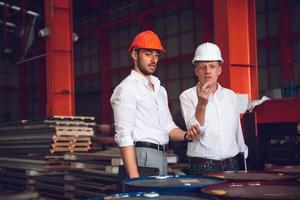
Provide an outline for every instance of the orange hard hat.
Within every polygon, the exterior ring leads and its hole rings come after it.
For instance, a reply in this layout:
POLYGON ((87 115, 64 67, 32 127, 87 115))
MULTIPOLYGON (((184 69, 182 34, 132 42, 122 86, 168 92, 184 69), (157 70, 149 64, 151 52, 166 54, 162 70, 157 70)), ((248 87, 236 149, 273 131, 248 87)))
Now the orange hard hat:
POLYGON ((144 31, 136 35, 136 36, 133 41, 129 48, 129 53, 131 53, 132 49, 135 47, 148 49, 152 49, 162 51, 166 51, 163 47, 159 38, 153 31, 144 31))

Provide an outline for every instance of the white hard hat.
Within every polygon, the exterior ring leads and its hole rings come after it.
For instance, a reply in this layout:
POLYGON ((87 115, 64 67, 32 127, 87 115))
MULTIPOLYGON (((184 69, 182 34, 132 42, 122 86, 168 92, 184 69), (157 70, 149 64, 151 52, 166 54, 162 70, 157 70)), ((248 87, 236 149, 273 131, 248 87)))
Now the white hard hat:
POLYGON ((217 61, 222 63, 223 61, 221 54, 221 52, 218 46, 212 43, 207 42, 198 46, 195 52, 194 58, 193 58, 192 62, 194 65, 196 61, 217 61))

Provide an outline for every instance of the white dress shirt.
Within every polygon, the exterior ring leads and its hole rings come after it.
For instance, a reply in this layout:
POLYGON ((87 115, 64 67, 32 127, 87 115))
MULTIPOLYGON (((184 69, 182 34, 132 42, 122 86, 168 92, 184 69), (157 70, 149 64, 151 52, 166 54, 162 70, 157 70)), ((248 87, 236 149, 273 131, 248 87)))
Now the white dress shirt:
POLYGON ((217 91, 209 96, 209 98, 205 113, 205 121, 203 126, 200 125, 195 116, 196 107, 198 103, 198 99, 196 90, 196 86, 186 90, 180 95, 181 110, 187 127, 188 128, 195 124, 199 125, 201 133, 199 139, 189 143, 188 142, 187 155, 191 157, 200 157, 209 159, 220 160, 232 157, 240 152, 244 152, 246 158, 248 155, 248 149, 244 142, 243 134, 242 132, 239 114, 237 110, 237 96, 233 91, 223 87, 218 84, 217 91))
POLYGON ((163 145, 168 143, 169 139, 169 134, 171 130, 177 127, 173 121, 168 105, 168 102, 166 90, 160 85, 159 79, 154 76, 150 76, 151 82, 154 86, 154 92, 148 85, 148 80, 137 72, 132 70, 130 75, 125 78, 115 89, 111 97, 111 104, 113 109, 115 129, 116 133, 115 136, 115 140, 119 147, 128 146, 133 145, 135 141, 144 141, 163 145))

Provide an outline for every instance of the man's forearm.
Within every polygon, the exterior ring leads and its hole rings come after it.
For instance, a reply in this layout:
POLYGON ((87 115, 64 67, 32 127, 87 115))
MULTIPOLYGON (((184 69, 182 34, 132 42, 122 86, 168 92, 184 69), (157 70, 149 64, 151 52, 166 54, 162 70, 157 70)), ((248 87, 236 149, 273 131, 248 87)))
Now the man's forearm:
POLYGON ((175 141, 190 141, 194 139, 199 138, 200 134, 200 130, 198 126, 199 125, 193 125, 187 132, 179 128, 175 128, 170 132, 169 137, 170 135, 170 140, 175 141))
POLYGON ((170 140, 175 141, 184 141, 184 135, 186 132, 179 128, 174 128, 170 133, 170 140))
POLYGON ((195 117, 197 121, 198 121, 201 126, 203 126, 205 121, 205 116, 206 106, 204 105, 198 104, 196 107, 195 117))
POLYGON ((135 148, 133 144, 132 146, 120 147, 120 150, 123 162, 129 177, 130 178, 140 177, 139 176, 138 169, 136 159, 135 148))

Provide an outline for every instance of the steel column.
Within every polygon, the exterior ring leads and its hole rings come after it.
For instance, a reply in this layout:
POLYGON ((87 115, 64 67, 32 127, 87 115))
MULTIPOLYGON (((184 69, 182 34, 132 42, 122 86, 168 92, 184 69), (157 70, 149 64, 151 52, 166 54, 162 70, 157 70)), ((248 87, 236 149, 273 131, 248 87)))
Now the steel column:
POLYGON ((46 48, 47 56, 46 54, 47 94, 47 116, 60 115, 75 115, 74 100, 74 68, 73 61, 72 18, 72 0, 45 0, 45 26, 50 30, 50 35, 46 37, 46 48))
POLYGON ((224 60, 223 69, 223 73, 220 79, 221 84, 232 89, 238 93, 246 93, 249 95, 249 99, 254 99, 258 98, 258 86, 256 45, 255 2, 254 0, 214 0, 214 26, 215 42, 220 46, 224 60))

